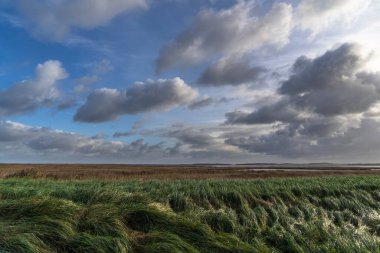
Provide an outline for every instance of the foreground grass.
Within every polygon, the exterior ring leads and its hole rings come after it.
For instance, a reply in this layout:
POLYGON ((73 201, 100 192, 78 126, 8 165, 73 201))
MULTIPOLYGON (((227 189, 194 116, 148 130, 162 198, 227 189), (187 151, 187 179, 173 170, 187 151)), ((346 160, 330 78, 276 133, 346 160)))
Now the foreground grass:
POLYGON ((0 252, 42 252, 142 252, 178 253, 183 252, 197 253, 202 252, 238 253, 259 252, 380 252, 380 177, 322 177, 316 178, 256 180, 161 181, 143 182, 138 181, 116 182, 88 181, 62 181, 27 179, 10 179, 0 180, 0 252))

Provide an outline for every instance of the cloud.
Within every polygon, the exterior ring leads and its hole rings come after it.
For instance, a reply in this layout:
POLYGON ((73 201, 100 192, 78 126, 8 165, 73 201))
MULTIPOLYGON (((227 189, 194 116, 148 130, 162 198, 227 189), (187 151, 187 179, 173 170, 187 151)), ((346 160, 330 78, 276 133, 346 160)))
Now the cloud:
POLYGON ((145 8, 148 6, 146 0, 74 0, 62 1, 48 0, 44 1, 34 0, 16 0, 8 3, 15 7, 20 16, 25 20, 25 25, 35 36, 52 41, 62 41, 76 29, 91 29, 105 25, 117 16, 129 10, 145 8))
POLYGON ((290 122, 298 118, 312 114, 318 114, 324 116, 335 116, 348 114, 361 113, 371 109, 369 108, 379 101, 380 97, 380 73, 370 73, 363 70, 369 58, 368 56, 361 56, 360 49, 356 44, 344 44, 333 50, 329 50, 324 54, 314 59, 309 59, 303 56, 298 58, 294 64, 292 69, 292 73, 288 80, 284 81, 278 91, 279 95, 282 95, 282 99, 276 103, 262 107, 251 113, 234 112, 226 114, 227 118, 227 123, 239 123, 254 124, 259 123, 290 122))
MULTIPOLYGON (((174 146, 167 148, 169 155, 185 157, 191 161, 216 162, 224 162, 233 160, 239 161, 239 158, 247 158, 246 154, 240 150, 239 150, 234 147, 224 143, 222 134, 216 135, 212 133, 214 129, 206 127, 188 126, 180 125, 182 126, 174 126, 174 125, 162 130, 157 134, 166 138, 173 139, 176 141, 174 146)), ((223 130, 218 128, 217 132, 223 132, 223 130)))
POLYGON ((226 143, 254 153, 262 153, 287 157, 316 157, 321 156, 326 157, 332 154, 341 154, 345 151, 350 152, 363 152, 372 148, 373 140, 367 147, 362 141, 358 141, 361 135, 367 141, 368 135, 364 131, 370 128, 375 137, 379 135, 379 121, 368 118, 368 113, 372 108, 380 103, 380 73, 367 72, 365 68, 370 57, 362 54, 359 46, 352 44, 344 44, 334 49, 328 51, 322 55, 313 59, 302 57, 298 58, 294 64, 289 78, 283 82, 277 92, 282 97, 279 101, 261 107, 250 113, 237 111, 226 114, 226 124, 269 124, 269 132, 259 135, 252 134, 248 136, 236 136, 226 139, 226 143), (354 140, 359 143, 353 146, 354 140))
POLYGON ((225 103, 229 101, 230 100, 224 97, 220 98, 215 98, 207 96, 204 97, 196 100, 195 100, 187 106, 191 110, 196 110, 205 107, 213 105, 217 105, 223 103, 225 103))
MULTIPOLYGON (((172 41, 162 47, 159 56, 156 61, 156 69, 157 73, 176 67, 187 67, 212 60, 239 55, 246 55, 263 48, 279 49, 287 45, 295 32, 304 31, 314 37, 325 30, 332 30, 338 25, 353 23, 370 5, 371 0, 360 1, 352 0, 305 0, 295 4, 274 1, 269 11, 263 13, 254 1, 239 1, 231 8, 219 10, 205 9, 199 12, 192 23, 172 41)), ((213 71, 219 73, 219 69, 225 68, 230 70, 228 65, 222 61, 206 72, 203 80, 207 84, 211 84, 207 74, 212 76, 211 80, 217 80, 216 85, 225 84, 229 78, 232 85, 239 83, 235 78, 237 75, 230 71, 226 79, 214 75, 213 71)), ((244 69, 249 71, 249 65, 244 69)), ((248 81, 244 77, 242 81, 248 81)))
POLYGON ((245 58, 230 57, 221 60, 214 64, 208 67, 201 75, 198 79, 196 83, 207 86, 218 86, 229 85, 233 86, 240 85, 246 83, 252 83, 261 81, 263 79, 263 75, 268 71, 264 67, 256 66, 250 66, 249 58, 245 57, 245 58))
POLYGON ((8 88, 0 92, 0 115, 4 116, 18 114, 29 113, 41 107, 50 105, 55 100, 59 97, 59 92, 57 88, 57 82, 68 77, 67 73, 59 61, 50 60, 36 66, 35 78, 31 80, 27 80, 13 85, 8 88))
POLYGON ((302 0, 297 7, 294 16, 294 22, 297 27, 302 30, 307 30, 312 32, 312 35, 316 35, 316 34, 334 24, 341 23, 347 24, 359 16, 370 4, 371 0, 358 1, 356 0, 302 0))
POLYGON ((102 79, 100 76, 96 75, 85 75, 87 76, 83 76, 73 81, 77 85, 75 85, 74 89, 73 89, 75 93, 82 93, 89 90, 90 85, 100 82, 102 79))
POLYGON ((141 139, 128 143, 116 141, 109 141, 102 138, 94 138, 79 134, 40 127, 33 127, 10 121, 0 121, 0 147, 1 153, 0 157, 5 158, 10 155, 16 157, 22 154, 23 159, 30 157, 34 162, 36 157, 44 161, 63 161, 67 162, 67 157, 85 161, 105 161, 102 159, 109 159, 109 161, 135 161, 149 157, 161 157, 165 156, 165 150, 161 144, 148 144, 141 139))
MULTIPOLYGON (((153 143, 149 143, 140 138, 130 142, 112 141, 107 139, 104 135, 88 136, 81 134, 52 129, 41 127, 34 127, 11 121, 0 121, 0 159, 3 161, 21 161, 28 162, 37 160, 41 162, 67 162, 67 160, 79 162, 112 162, 145 163, 151 161, 151 163, 196 162, 208 162, 212 161, 217 162, 226 162, 232 159, 239 161, 242 156, 240 151, 234 147, 225 144, 217 137, 211 135, 209 129, 205 128, 178 126, 174 126, 159 130, 155 129, 155 136, 161 138, 165 138, 163 142, 153 143), (173 139, 177 142, 173 144, 173 139)), ((132 128, 138 128, 140 124, 138 121, 132 128)))
MULTIPOLYGON (((378 120, 369 119, 363 120, 354 127, 350 126, 353 122, 348 119, 340 118, 327 123, 339 126, 343 122, 340 131, 333 130, 326 134, 315 134, 320 131, 313 131, 315 135, 300 135, 289 128, 274 132, 270 135, 266 134, 260 136, 248 135, 253 132, 252 128, 242 128, 234 126, 202 127, 192 126, 173 126, 156 132, 156 137, 165 138, 166 143, 162 142, 150 144, 142 139, 138 139, 131 142, 111 141, 101 136, 87 136, 75 133, 41 127, 34 127, 10 121, 0 121, 0 160, 5 161, 19 161, 28 162, 37 160, 41 162, 67 162, 67 159, 78 162, 114 162, 143 163, 149 161, 165 163, 172 162, 239 162, 259 161, 257 159, 265 159, 260 161, 272 161, 272 156, 257 156, 256 153, 282 156, 288 158, 303 158, 317 161, 321 157, 330 159, 332 161, 358 161, 356 157, 361 157, 365 162, 378 160, 380 129, 378 120), (174 145, 171 140, 175 141, 174 145)), ((322 117, 320 123, 324 124, 322 117)))
POLYGON ((65 110, 73 107, 77 105, 77 103, 76 98, 72 97, 68 97, 66 98, 59 103, 56 108, 57 108, 58 111, 65 110))
POLYGON ((89 91, 88 90, 92 84, 99 82, 103 79, 103 75, 104 75, 114 70, 114 66, 112 64, 110 60, 105 59, 101 60, 101 61, 88 64, 85 65, 85 67, 90 68, 90 73, 74 80, 74 81, 76 85, 74 88, 74 92, 79 93, 83 93, 81 92, 89 91))
POLYGON ((279 102, 274 104, 261 107, 256 111, 250 113, 239 111, 237 111, 226 113, 226 119, 227 117, 226 124, 266 124, 273 123, 278 121, 283 122, 292 122, 296 120, 299 115, 298 111, 288 106, 287 101, 283 100, 279 102))
POLYGON ((130 131, 122 132, 115 132, 113 135, 114 138, 127 137, 131 136, 136 135, 139 129, 143 127, 143 125, 141 121, 138 121, 133 124, 130 131))
POLYGON ((379 80, 380 74, 368 73, 362 70, 369 58, 368 56, 361 56, 358 46, 351 44, 344 44, 337 49, 328 51, 323 55, 312 60, 304 57, 298 58, 293 67, 293 72, 289 79, 283 83, 278 92, 289 97, 293 105, 299 108, 307 109, 313 112, 324 115, 338 115, 350 113, 358 113, 366 111, 375 103, 379 100, 380 85, 379 80))
POLYGON ((179 128, 177 129, 173 129, 168 131, 165 135, 169 137, 175 138, 183 144, 189 145, 191 148, 200 149, 206 149, 216 144, 215 140, 216 139, 211 137, 208 133, 202 132, 199 131, 194 129, 188 128, 179 128))
POLYGON ((359 161, 367 162, 372 161, 377 161, 376 152, 379 152, 380 122, 375 120, 367 119, 359 120, 359 123, 351 118, 338 117, 326 118, 322 117, 313 119, 302 124, 290 124, 280 130, 274 131, 269 134, 259 135, 243 136, 226 139, 226 143, 235 146, 252 153, 258 153, 270 155, 275 155, 287 158, 297 158, 307 160, 326 160, 342 162, 359 161), (363 160, 364 157, 370 160, 363 160))
POLYGON ((88 122, 103 122, 117 119, 120 116, 126 114, 134 114, 152 111, 165 111, 181 105, 187 104, 197 97, 198 93, 181 79, 177 77, 173 79, 160 79, 157 81, 149 80, 145 82, 136 82, 124 92, 119 90, 105 88, 96 90, 89 95, 85 104, 79 108, 74 118, 75 121, 88 122))
POLYGON ((199 63, 207 59, 218 56, 221 54, 230 55, 244 53, 265 46, 269 46, 280 47, 287 44, 289 33, 291 28, 292 10, 291 5, 283 3, 275 3, 270 11, 263 16, 259 17, 252 14, 254 5, 251 1, 241 1, 229 9, 217 11, 211 10, 204 10, 200 12, 193 23, 186 29, 173 41, 161 49, 160 55, 156 61, 156 71, 159 73, 175 66, 187 66, 199 63))

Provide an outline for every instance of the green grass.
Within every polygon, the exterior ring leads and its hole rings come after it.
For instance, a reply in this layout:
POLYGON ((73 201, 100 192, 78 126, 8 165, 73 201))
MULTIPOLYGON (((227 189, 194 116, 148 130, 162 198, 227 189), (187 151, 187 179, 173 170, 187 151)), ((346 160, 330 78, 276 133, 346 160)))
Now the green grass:
POLYGON ((91 181, 62 181, 8 178, 0 181, 0 253, 94 252, 177 253, 183 252, 196 253, 204 252, 229 253, 280 252, 359 252, 380 252, 380 177, 321 177, 316 178, 253 180, 161 181, 137 181, 115 182, 91 181))

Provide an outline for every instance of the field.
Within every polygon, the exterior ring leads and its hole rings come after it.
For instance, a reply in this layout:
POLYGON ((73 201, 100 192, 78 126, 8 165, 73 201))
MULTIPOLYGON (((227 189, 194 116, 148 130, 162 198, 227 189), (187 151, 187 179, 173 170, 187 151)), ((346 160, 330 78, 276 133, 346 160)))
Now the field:
POLYGON ((334 175, 336 176, 349 175, 380 175, 380 167, 340 166, 322 166, 298 165, 280 166, 276 165, 266 166, 234 166, 190 165, 128 165, 106 164, 96 164, 92 165, 84 164, 0 164, 0 178, 17 177, 42 178, 51 179, 63 179, 67 180, 72 179, 131 180, 129 179, 150 180, 154 179, 165 180, 190 179, 239 179, 283 177, 302 177, 334 175))
MULTIPOLYGON (((353 176, 331 176, 259 179, 225 179, 221 176, 217 176, 213 179, 195 180, 186 179, 172 180, 149 180, 143 172, 140 179, 122 180, 115 180, 114 176, 107 177, 93 176, 93 180, 58 180, 58 176, 48 176, 52 169, 47 172, 42 169, 20 167, 12 172, 2 168, 2 178, 0 182, 0 252, 32 252, 100 252, 171 253, 192 252, 218 253, 279 252, 380 252, 380 176, 375 175, 353 176)), ((359 174, 364 172, 353 171, 347 174, 359 174)), ((130 178, 138 178, 134 173, 130 178)), ((69 178, 67 171, 65 177, 69 178)))

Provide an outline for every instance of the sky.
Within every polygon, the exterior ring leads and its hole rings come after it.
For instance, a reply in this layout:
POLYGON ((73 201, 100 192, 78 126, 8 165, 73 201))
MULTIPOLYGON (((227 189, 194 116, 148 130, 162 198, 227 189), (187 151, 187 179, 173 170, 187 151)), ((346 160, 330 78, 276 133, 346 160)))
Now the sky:
POLYGON ((349 163, 379 163, 380 157, 380 1, 375 0, 150 0, 0 0, 0 163, 141 163, 145 164, 220 163, 299 163, 326 162, 349 163))

